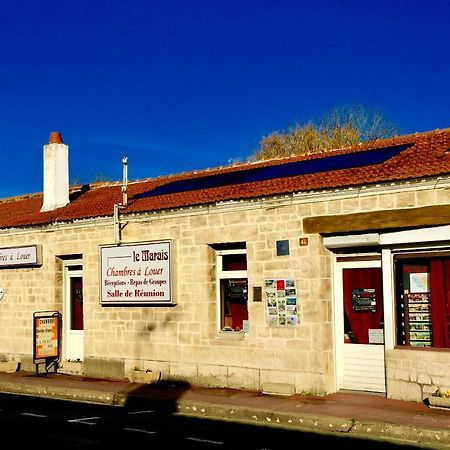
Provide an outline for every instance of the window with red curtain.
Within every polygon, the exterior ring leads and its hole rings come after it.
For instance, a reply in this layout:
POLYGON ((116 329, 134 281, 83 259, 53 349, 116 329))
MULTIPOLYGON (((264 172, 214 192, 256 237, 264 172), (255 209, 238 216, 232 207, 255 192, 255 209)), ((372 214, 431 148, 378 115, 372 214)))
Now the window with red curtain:
POLYGON ((244 326, 243 321, 248 319, 247 298, 248 300, 248 283, 247 279, 227 279, 221 280, 222 284, 223 300, 228 310, 226 314, 228 314, 229 325, 235 330, 243 330, 244 326))
POLYGON ((71 287, 71 330, 83 330, 83 290, 82 277, 70 277, 71 287))
POLYGON ((344 323, 344 329, 346 342, 361 344, 367 344, 371 343, 369 338, 370 330, 382 329, 383 313, 382 288, 382 279, 381 268, 354 268, 343 270, 344 323))
POLYGON ((450 258, 432 258, 430 262, 430 281, 431 303, 432 343, 433 341, 433 347, 450 348, 450 258))
POLYGON ((412 347, 423 347, 450 348, 450 257, 424 257, 422 258, 400 259, 396 261, 397 335, 397 344, 412 347))
POLYGON ((240 331, 244 329, 244 321, 248 320, 248 278, 237 278, 235 272, 247 271, 247 260, 245 251, 237 253, 225 254, 221 256, 221 267, 222 273, 220 283, 220 291, 222 315, 221 318, 221 328, 231 329, 235 331, 240 331))

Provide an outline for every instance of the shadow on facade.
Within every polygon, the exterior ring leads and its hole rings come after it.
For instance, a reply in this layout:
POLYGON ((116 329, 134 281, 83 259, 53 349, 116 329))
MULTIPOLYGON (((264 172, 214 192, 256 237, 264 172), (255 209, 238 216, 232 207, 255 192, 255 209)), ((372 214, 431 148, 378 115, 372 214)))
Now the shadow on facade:
POLYGON ((162 380, 157 383, 151 384, 144 384, 136 383, 136 387, 132 387, 128 392, 125 408, 136 410, 141 409, 152 409, 159 414, 168 415, 179 411, 178 401, 183 395, 191 387, 190 383, 184 381, 162 380))

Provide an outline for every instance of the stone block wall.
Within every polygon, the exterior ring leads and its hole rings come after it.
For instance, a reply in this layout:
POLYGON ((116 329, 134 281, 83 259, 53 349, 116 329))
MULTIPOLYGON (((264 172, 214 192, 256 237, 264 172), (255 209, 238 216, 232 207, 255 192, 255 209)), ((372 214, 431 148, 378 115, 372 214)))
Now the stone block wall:
POLYGON ((443 349, 440 350, 398 348, 393 350, 387 351, 386 360, 387 385, 388 389, 387 395, 389 398, 415 401, 420 402, 429 397, 438 389, 443 392, 450 391, 450 351, 443 349))
MULTIPOLYGON (((42 310, 63 310, 62 273, 61 257, 81 254, 83 265, 84 302, 84 337, 85 371, 87 375, 108 375, 106 360, 113 362, 115 376, 122 370, 124 378, 128 370, 135 367, 161 371, 163 378, 184 380, 196 384, 262 390, 266 386, 279 386, 282 392, 325 394, 335 390, 331 252, 323 247, 320 235, 303 235, 302 218, 316 214, 341 214, 389 208, 429 205, 438 202, 438 193, 422 189, 407 192, 348 191, 338 194, 289 197, 250 202, 232 202, 228 204, 140 216, 137 221, 131 216, 122 232, 122 242, 129 243, 171 239, 173 245, 174 295, 177 305, 173 307, 153 307, 101 306, 99 302, 99 245, 114 243, 113 221, 91 222, 34 229, 26 233, 0 233, 0 247, 40 244, 43 250, 43 267, 5 269, 0 272, 0 282, 5 293, 4 299, 0 302, 0 321, 2 328, 0 339, 0 353, 28 361, 32 351, 32 312, 42 310), (243 340, 229 340, 218 335, 216 322, 215 253, 211 244, 240 241, 247 242, 250 334, 243 340), (271 278, 292 278, 296 281, 298 308, 298 327, 276 328, 267 325, 264 297, 262 302, 253 302, 252 287, 264 287, 264 281, 271 278), (290 255, 276 256, 276 240, 289 240, 290 255), (299 238, 308 237, 308 245, 300 245, 299 238)), ((401 382, 400 371, 395 376, 390 372, 392 382, 401 382)), ((433 383, 439 381, 434 374, 433 383)))

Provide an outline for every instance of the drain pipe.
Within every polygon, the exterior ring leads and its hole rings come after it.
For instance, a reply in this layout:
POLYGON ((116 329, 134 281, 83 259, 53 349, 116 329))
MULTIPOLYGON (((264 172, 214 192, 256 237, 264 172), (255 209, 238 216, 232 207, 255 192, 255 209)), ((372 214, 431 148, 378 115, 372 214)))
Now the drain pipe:
POLYGON ((128 167, 128 160, 127 156, 122 158, 123 174, 123 180, 121 189, 122 193, 122 203, 114 204, 114 212, 113 216, 114 222, 114 240, 116 245, 121 245, 121 231, 123 227, 127 222, 120 222, 119 212, 120 208, 126 208, 128 204, 127 192, 128 174, 127 165, 128 167), (122 227, 122 223, 124 224, 122 227))
POLYGON ((120 225, 119 216, 119 204, 114 204, 114 241, 116 245, 120 245, 121 241, 120 225))
POLYGON ((128 168, 127 170, 128 164, 128 160, 127 156, 122 158, 123 172, 122 195, 122 205, 120 206, 127 207, 128 202, 127 197, 127 193, 128 173, 128 168))

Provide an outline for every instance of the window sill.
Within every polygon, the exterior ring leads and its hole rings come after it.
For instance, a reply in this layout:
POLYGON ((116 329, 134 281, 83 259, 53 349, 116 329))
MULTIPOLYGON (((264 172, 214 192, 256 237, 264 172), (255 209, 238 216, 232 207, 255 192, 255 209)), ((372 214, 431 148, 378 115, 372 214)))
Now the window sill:
POLYGON ((450 348, 436 347, 416 347, 404 345, 397 345, 393 348, 396 350, 420 351, 435 352, 449 352, 450 348))
POLYGON ((217 335, 220 339, 231 340, 243 340, 245 336, 245 335, 244 331, 218 331, 217 335))

